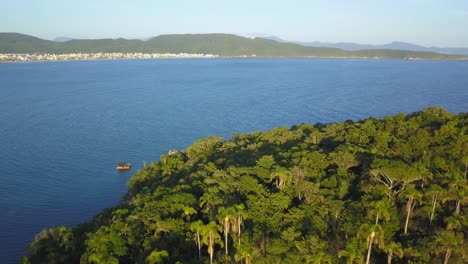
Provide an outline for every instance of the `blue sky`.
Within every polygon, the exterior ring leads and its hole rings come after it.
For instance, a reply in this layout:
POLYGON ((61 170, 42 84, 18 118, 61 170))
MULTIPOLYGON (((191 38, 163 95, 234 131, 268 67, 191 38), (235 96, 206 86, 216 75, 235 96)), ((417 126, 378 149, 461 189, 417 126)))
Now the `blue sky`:
POLYGON ((286 1, 266 0, 170 0, 164 1, 152 0, 0 0, 1 13, 0 20, 0 32, 16 32, 28 34, 48 39, 63 36, 78 38, 143 38, 170 33, 231 33, 246 36, 274 35, 288 40, 367 43, 372 44, 382 44, 394 41, 404 41, 429 46, 434 45, 448 47, 468 47, 468 0, 329 0, 290 0, 286 1))

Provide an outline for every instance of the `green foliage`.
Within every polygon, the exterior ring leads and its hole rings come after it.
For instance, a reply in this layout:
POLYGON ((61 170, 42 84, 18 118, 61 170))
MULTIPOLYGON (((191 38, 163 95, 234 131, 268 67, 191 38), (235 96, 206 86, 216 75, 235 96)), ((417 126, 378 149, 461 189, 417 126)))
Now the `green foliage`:
POLYGON ((133 176, 123 205, 106 210, 89 223, 75 228, 55 227, 41 232, 31 244, 23 263, 222 263, 395 263, 466 263, 468 259, 468 182, 466 173, 468 160, 468 114, 453 115, 440 108, 430 108, 410 115, 400 114, 383 118, 323 125, 301 125, 290 128, 282 127, 269 131, 250 134, 234 135, 232 140, 223 140, 219 137, 209 137, 196 142, 185 150, 169 155, 162 155, 160 161, 150 164, 133 176))
POLYGON ((53 227, 49 229, 45 229, 40 232, 35 238, 33 242, 29 247, 28 250, 32 256, 29 258, 23 259, 23 263, 29 263, 27 262, 38 263, 62 263, 70 261, 74 256, 73 255, 74 245, 72 229, 63 226, 59 227, 53 227))
POLYGON ((170 255, 169 254, 167 251, 163 250, 161 251, 152 251, 148 257, 146 259, 149 264, 153 264, 162 263, 162 260, 170 255))
POLYGON ((118 263, 118 257, 126 255, 128 251, 128 249, 126 245, 126 241, 114 228, 103 226, 95 233, 89 233, 88 238, 86 242, 87 248, 86 252, 88 257, 87 259, 89 263, 103 264, 108 263, 118 263))

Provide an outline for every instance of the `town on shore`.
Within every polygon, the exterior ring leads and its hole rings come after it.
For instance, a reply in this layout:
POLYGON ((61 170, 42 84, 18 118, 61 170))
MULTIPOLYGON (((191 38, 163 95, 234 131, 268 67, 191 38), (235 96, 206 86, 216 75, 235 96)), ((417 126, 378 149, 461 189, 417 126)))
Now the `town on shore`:
POLYGON ((103 53, 80 53, 58 54, 38 53, 28 54, 26 53, 22 54, 18 54, 8 53, 0 54, 0 62, 11 62, 34 61, 57 61, 80 60, 100 60, 123 59, 146 59, 169 58, 214 58, 219 57, 219 55, 209 54, 203 54, 181 53, 176 54, 174 53, 103 53))

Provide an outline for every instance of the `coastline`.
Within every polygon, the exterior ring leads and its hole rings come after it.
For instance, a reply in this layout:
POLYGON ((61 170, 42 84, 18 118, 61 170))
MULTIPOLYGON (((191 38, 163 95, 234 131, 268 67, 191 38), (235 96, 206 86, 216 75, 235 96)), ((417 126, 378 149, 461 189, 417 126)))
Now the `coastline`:
POLYGON ((230 56, 221 56, 217 54, 212 54, 174 53, 78 53, 56 54, 49 53, 41 54, 36 54, 20 53, 16 54, 12 53, 0 53, 0 63, 37 62, 82 61, 115 60, 136 60, 159 59, 215 59, 219 58, 226 59, 241 59, 239 58, 252 59, 258 58, 267 59, 353 59, 376 60, 403 60, 446 61, 468 61, 468 57, 448 59, 426 58, 409 57, 399 58, 374 57, 364 56, 258 56, 254 54, 250 55, 230 56))
POLYGON ((68 61, 91 60, 106 60, 129 59, 156 59, 163 58, 161 59, 174 58, 211 58, 218 57, 218 55, 210 54, 169 53, 106 53, 100 52, 98 53, 66 53, 62 54, 44 53, 0 53, 0 63, 17 62, 31 62, 38 61, 42 62, 55 61, 68 61))

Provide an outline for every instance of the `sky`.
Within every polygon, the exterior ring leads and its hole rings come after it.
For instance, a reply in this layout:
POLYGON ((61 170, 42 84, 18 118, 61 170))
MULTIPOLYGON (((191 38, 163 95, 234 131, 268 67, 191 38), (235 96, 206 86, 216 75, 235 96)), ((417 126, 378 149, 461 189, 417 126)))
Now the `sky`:
POLYGON ((369 44, 383 44, 395 41, 409 42, 426 46, 455 47, 468 47, 468 0, 290 0, 286 1, 270 0, 101 0, 0 0, 0 32, 16 32, 48 39, 59 37, 86 38, 148 38, 163 34, 200 33, 230 33, 245 36, 275 36, 286 40, 303 41, 346 42, 369 44))

